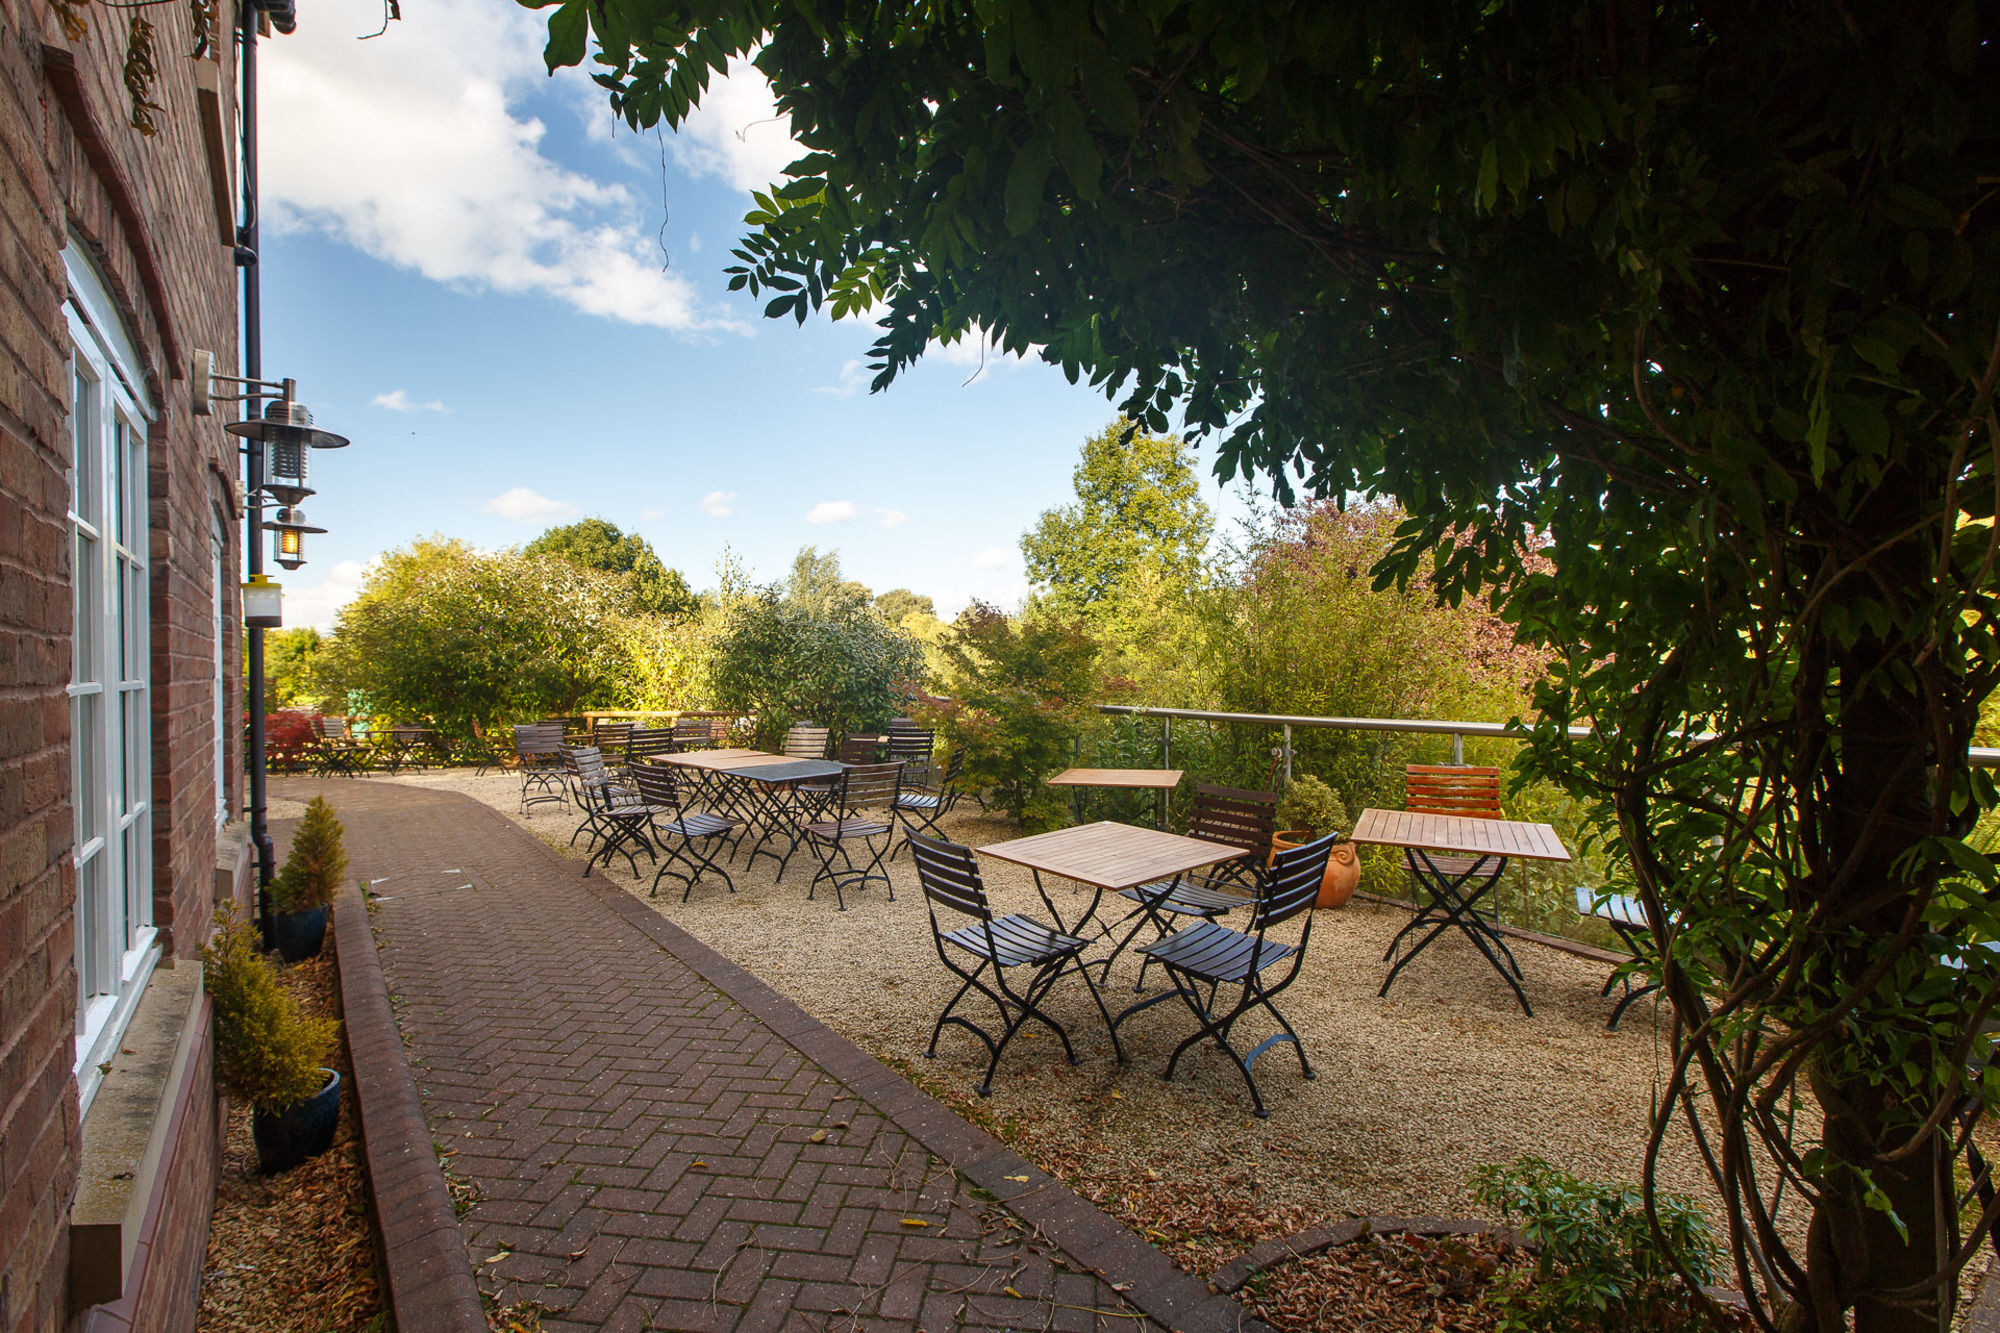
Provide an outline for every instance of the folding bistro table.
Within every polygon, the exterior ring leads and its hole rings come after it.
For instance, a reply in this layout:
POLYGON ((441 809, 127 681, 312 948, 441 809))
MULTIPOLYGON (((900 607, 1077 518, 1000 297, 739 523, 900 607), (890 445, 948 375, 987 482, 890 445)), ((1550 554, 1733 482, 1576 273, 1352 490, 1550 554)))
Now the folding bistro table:
MULTIPOLYGON (((1077 935, 1093 920, 1104 894, 1156 882, 1171 884, 1190 871, 1245 855, 1246 851, 1223 844, 1107 821, 1082 825, 980 847, 977 854, 1030 868, 1038 893, 1062 934, 1077 935), (1072 923, 1066 924, 1042 883, 1043 871, 1092 888, 1090 906, 1072 923)), ((1108 935, 1112 928, 1103 926, 1099 935, 1108 935)), ((1104 960, 1107 978, 1111 958, 1104 960)))
POLYGON ((1428 898, 1393 939, 1384 961, 1394 957, 1405 938, 1426 927, 1430 929, 1393 965, 1378 993, 1385 996, 1401 970, 1445 931, 1456 926, 1479 949, 1513 991, 1526 1014, 1533 1014, 1521 986, 1522 972, 1491 917, 1479 910, 1478 903, 1492 888, 1510 858, 1567 862, 1572 858, 1553 829, 1545 824, 1370 808, 1363 811, 1351 836, 1354 843, 1402 847, 1410 870, 1428 898), (1440 867, 1432 854, 1474 858, 1462 872, 1452 873, 1440 867))
POLYGON ((716 749, 661 756, 658 761, 701 773, 707 799, 726 814, 742 821, 747 831, 753 824, 760 831, 745 865, 752 865, 757 855, 770 855, 780 863, 775 879, 780 879, 799 840, 800 804, 788 798, 799 783, 838 776, 846 766, 832 760, 803 760, 746 749, 716 749), (767 845, 780 836, 787 841, 782 855, 767 845))
POLYGON ((1094 788, 1156 791, 1156 823, 1161 829, 1165 828, 1165 793, 1177 787, 1183 775, 1183 770, 1165 769, 1115 769, 1074 767, 1047 780, 1049 786, 1079 789, 1073 797, 1073 813, 1080 822, 1081 814, 1081 788, 1094 788))

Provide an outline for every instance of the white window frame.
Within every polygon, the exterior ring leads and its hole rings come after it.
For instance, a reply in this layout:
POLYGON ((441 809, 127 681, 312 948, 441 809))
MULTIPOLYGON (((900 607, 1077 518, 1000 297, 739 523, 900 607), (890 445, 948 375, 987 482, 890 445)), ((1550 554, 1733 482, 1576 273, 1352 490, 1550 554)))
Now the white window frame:
POLYGON ((153 920, 147 427, 155 416, 134 346, 97 270, 73 238, 63 253, 70 287, 65 309, 71 338, 70 509, 68 517, 74 620, 70 694, 76 914, 74 935, 77 991, 75 1074, 85 1112, 161 954, 153 920))
POLYGON ((221 512, 212 510, 211 554, 210 569, 213 582, 212 617, 214 638, 213 669, 213 723, 214 733, 212 749, 217 828, 227 824, 231 815, 227 777, 227 738, 229 734, 227 706, 227 649, 229 638, 226 587, 234 568, 229 561, 227 533, 221 512))

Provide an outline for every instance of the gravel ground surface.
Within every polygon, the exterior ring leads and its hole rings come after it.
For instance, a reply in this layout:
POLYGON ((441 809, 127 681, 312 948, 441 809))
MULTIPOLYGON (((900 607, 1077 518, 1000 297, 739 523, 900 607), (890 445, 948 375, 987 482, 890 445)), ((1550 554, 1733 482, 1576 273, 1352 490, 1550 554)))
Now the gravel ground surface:
MULTIPOLYGON (((907 855, 894 864, 896 902, 876 887, 850 896, 844 913, 827 897, 805 901, 814 865, 803 850, 777 884, 768 857, 752 872, 732 863, 736 892, 706 880, 685 906, 671 880, 652 898, 650 864, 635 882, 620 858, 608 877, 1134 1226, 1194 1272, 1209 1272, 1258 1240, 1357 1214, 1473 1215, 1464 1180, 1474 1165, 1534 1152, 1582 1176, 1638 1178, 1648 1107, 1666 1050, 1650 1001, 1632 1007, 1618 1033, 1606 1033, 1605 966, 1533 944, 1515 943, 1536 1015, 1530 1019, 1469 942, 1455 936, 1435 945, 1399 979, 1390 999, 1377 998, 1388 941, 1408 913, 1360 903, 1317 915, 1304 972, 1281 1001, 1320 1076, 1304 1082, 1289 1046, 1274 1047, 1256 1065, 1271 1119, 1256 1121, 1240 1077, 1214 1048, 1190 1051, 1171 1084, 1158 1077, 1172 1048, 1194 1029, 1184 1009, 1165 1003, 1121 1027, 1131 1063, 1116 1065, 1101 1021, 1080 984, 1065 978, 1047 1005, 1068 1026, 1082 1063, 1068 1067, 1052 1035, 1029 1032, 1009 1050, 987 1100, 973 1095, 986 1055, 967 1033, 947 1031, 934 1061, 923 1057, 933 1020, 953 989, 934 952, 925 906, 907 855)), ((564 851, 579 815, 546 804, 521 817, 517 777, 447 769, 394 779, 472 794, 564 851)), ((998 909, 1046 916, 1026 871, 987 859, 982 866, 998 909)), ((1017 828, 966 803, 943 826, 952 837, 977 846, 1019 835, 1017 828)), ((1663 1184, 1695 1195, 1717 1216, 1691 1148, 1669 1143, 1663 1184)), ((1137 960, 1121 959, 1105 997, 1114 1010, 1131 1001, 1137 960)), ((1050 888, 1066 915, 1088 897, 1064 883, 1050 888)))

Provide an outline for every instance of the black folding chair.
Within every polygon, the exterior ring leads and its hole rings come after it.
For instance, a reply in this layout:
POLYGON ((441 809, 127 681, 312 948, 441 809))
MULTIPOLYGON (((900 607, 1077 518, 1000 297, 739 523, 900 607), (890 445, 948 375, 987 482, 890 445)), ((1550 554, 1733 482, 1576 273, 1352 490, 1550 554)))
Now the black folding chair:
POLYGON ((726 841, 739 827, 738 821, 718 814, 689 810, 679 775, 669 766, 635 762, 629 770, 641 798, 652 811, 651 826, 654 843, 665 859, 659 861, 650 896, 657 896, 662 877, 684 882, 684 904, 703 873, 711 871, 721 876, 730 893, 735 893, 732 876, 716 862, 707 845, 718 838, 726 841), (679 838, 678 847, 668 839, 679 838))
POLYGON ((634 849, 644 851, 656 864, 658 859, 649 836, 656 815, 672 813, 649 805, 640 794, 618 782, 608 772, 596 747, 573 747, 566 752, 577 786, 579 804, 586 815, 571 838, 571 845, 587 830, 592 836, 592 853, 583 876, 587 878, 597 862, 608 864, 611 854, 624 854, 635 878, 638 874, 634 849))
MULTIPOLYGON (((1276 794, 1204 784, 1197 786, 1187 836, 1215 843, 1236 853, 1195 875, 1119 890, 1119 895, 1137 905, 1125 917, 1107 928, 1108 935, 1130 922, 1129 930, 1102 962, 1101 980, 1107 985, 1112 964, 1150 921, 1160 936, 1170 931, 1169 917, 1188 916, 1210 920, 1250 903, 1256 884, 1257 865, 1269 852, 1276 819, 1276 794)), ((1143 990, 1146 971, 1153 959, 1144 957, 1134 991, 1143 990)))
POLYGON ((808 900, 812 900, 821 881, 833 884, 839 910, 845 911, 844 891, 879 880, 888 890, 889 901, 894 901, 893 885, 882 863, 893 839, 894 824, 862 816, 862 810, 893 810, 901 791, 901 764, 851 766, 834 781, 828 816, 805 825, 806 839, 819 857, 820 867, 809 887, 808 900), (858 868, 849 851, 850 844, 859 842, 869 859, 858 868), (839 869, 834 864, 836 855, 840 861, 839 869))
POLYGON ((522 781, 520 809, 525 814, 533 805, 544 803, 568 804, 567 771, 563 757, 563 734, 561 721, 516 724, 513 728, 522 781))
MULTIPOLYGON (((1316 1078, 1295 1031, 1273 1001, 1297 977, 1310 939, 1314 904, 1336 835, 1329 835, 1278 854, 1259 880, 1247 930, 1238 932, 1204 918, 1147 946, 1141 951, 1166 969, 1178 994, 1199 1025, 1199 1030, 1176 1048, 1161 1077, 1170 1080, 1183 1053, 1205 1039, 1213 1040, 1231 1059, 1248 1084, 1257 1118, 1269 1118, 1251 1069, 1255 1058, 1282 1040, 1294 1044, 1305 1079, 1316 1078), (1229 1039, 1236 1024, 1253 1010, 1262 1008, 1281 1030, 1241 1055, 1229 1039), (1267 937, 1269 929, 1304 914, 1307 920, 1295 945, 1267 937), (1290 959, 1290 966, 1274 983, 1266 981, 1266 973, 1290 959), (1218 1002, 1226 987, 1236 988, 1236 997, 1225 1007, 1218 1002)), ((1120 1015, 1118 1022, 1168 997, 1163 995, 1137 1004, 1120 1015)))
POLYGON ((890 761, 904 763, 908 774, 921 785, 929 786, 931 774, 931 763, 935 742, 935 731, 913 726, 899 726, 892 724, 888 737, 888 757, 890 761), (921 769, 921 779, 915 777, 921 769))
MULTIPOLYGON (((1601 921, 1614 932, 1637 959, 1650 955, 1652 943, 1643 903, 1627 896, 1611 893, 1600 895, 1589 887, 1577 885, 1575 895, 1579 915, 1601 921)), ((1612 988, 1622 980, 1625 991, 1607 1023, 1607 1030, 1615 1031, 1626 1009, 1639 999, 1660 989, 1657 979, 1634 986, 1630 966, 1614 969, 1600 990, 1600 996, 1608 996, 1612 988)))
MULTIPOLYGON (((902 824, 909 836, 928 835, 942 836, 936 824, 957 800, 957 788, 964 766, 964 751, 962 746, 953 752, 937 789, 910 789, 907 785, 891 808, 893 814, 902 824)), ((908 844, 907 839, 894 847, 890 859, 894 860, 908 844)))
POLYGON ((633 728, 625 745, 625 758, 628 766, 638 767, 657 757, 675 753, 677 749, 671 728, 633 728))
POLYGON ((972 851, 963 845, 913 834, 908 840, 927 901, 934 942, 941 961, 962 983, 935 1023, 926 1057, 935 1058, 938 1039, 947 1025, 961 1026, 979 1038, 989 1052, 989 1064, 977 1092, 989 1097, 993 1075, 1008 1043, 1028 1019, 1033 1018, 1057 1033, 1072 1066, 1078 1061, 1065 1028, 1041 1007, 1052 986, 1068 971, 1081 975, 1109 1030, 1120 1064, 1125 1056, 1101 996, 1078 959, 1087 942, 1020 914, 994 918, 972 851), (997 1006, 1002 1027, 998 1037, 953 1010, 974 989, 997 1006), (947 932, 938 917, 940 908, 975 918, 973 923, 947 932), (1033 971, 1026 985, 1018 989, 1008 979, 1009 969, 1026 967, 1033 971), (976 961, 968 968, 960 955, 976 961))
POLYGON ((612 722, 598 721, 593 724, 590 734, 590 744, 598 748, 608 768, 617 768, 624 765, 627 745, 636 725, 628 722, 612 722))
POLYGON ((715 743, 710 719, 703 717, 677 717, 672 728, 674 742, 681 751, 687 751, 711 748, 715 743))

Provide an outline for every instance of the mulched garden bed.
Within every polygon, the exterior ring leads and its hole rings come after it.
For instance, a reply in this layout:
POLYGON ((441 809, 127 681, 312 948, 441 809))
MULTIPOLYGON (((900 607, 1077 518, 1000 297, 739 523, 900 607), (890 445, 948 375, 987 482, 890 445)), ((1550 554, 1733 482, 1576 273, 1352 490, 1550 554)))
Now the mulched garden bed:
POLYGON ((1490 1333, 1499 1319, 1486 1300, 1497 1284, 1533 1260, 1508 1239, 1483 1235, 1427 1237, 1390 1234, 1364 1237, 1352 1243, 1275 1265, 1252 1276, 1239 1296, 1255 1313, 1279 1330, 1321 1333, 1490 1333))
MULTIPOLYGON (((343 1043, 333 1060, 342 1075, 342 1115, 332 1150, 288 1172, 268 1177, 257 1174, 249 1105, 231 1105, 225 1154, 203 1277, 198 1329, 205 1333, 326 1333, 331 1330, 390 1333, 394 1326, 384 1302, 379 1256, 357 1126, 351 1071, 343 1043)), ((281 969, 281 983, 312 1016, 339 1015, 339 1002, 331 930, 321 957, 281 969)))

